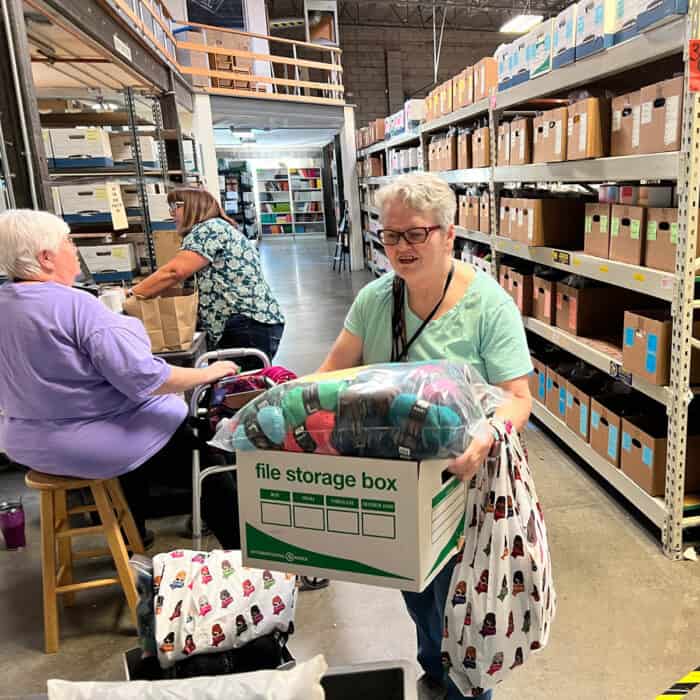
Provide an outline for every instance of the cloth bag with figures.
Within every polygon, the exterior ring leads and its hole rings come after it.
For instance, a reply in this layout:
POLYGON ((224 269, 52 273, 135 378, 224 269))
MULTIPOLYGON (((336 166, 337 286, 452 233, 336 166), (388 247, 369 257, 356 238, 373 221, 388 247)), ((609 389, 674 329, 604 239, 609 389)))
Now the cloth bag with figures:
POLYGON ((543 648, 547 643, 556 606, 556 600, 545 523, 526 456, 515 430, 509 425, 495 425, 501 439, 495 444, 487 463, 471 481, 468 488, 465 527, 465 544, 461 557, 454 569, 444 614, 445 622, 442 647, 443 662, 452 680, 466 697, 477 696, 500 683, 510 672, 523 664, 533 652, 543 648))

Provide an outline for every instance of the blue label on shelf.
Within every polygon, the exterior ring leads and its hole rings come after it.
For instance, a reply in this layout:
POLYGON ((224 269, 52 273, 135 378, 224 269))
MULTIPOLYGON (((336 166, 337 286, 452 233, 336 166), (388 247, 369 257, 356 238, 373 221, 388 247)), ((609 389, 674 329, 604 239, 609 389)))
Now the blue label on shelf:
POLYGON ((541 399, 545 400, 545 375, 541 372, 539 376, 538 391, 538 395, 541 399))
POLYGON ((615 460, 617 459, 618 443, 618 431, 617 426, 609 425, 608 434, 608 454, 610 458, 615 460))
POLYGON ((626 327, 624 335, 625 343, 626 346, 630 347, 634 345, 634 329, 630 327, 626 327))
POLYGON ((653 450, 646 446, 643 446, 642 451, 642 460, 645 466, 650 467, 652 466, 653 454, 653 450))
POLYGON ((579 430, 581 434, 585 437, 588 431, 588 409, 585 404, 581 404, 580 415, 580 425, 579 430))
POLYGON ((591 412, 591 425, 593 429, 598 429, 600 424, 600 415, 597 411, 593 410, 591 412))
POLYGON ((566 394, 566 402, 567 408, 569 408, 573 407, 573 396, 571 392, 567 391, 566 394))
POLYGON ((629 433, 623 431, 622 446, 625 451, 630 452, 632 448, 632 439, 629 433))
POLYGON ((645 368, 648 373, 656 373, 657 363, 657 357, 658 339, 655 334, 649 334, 647 338, 647 348, 645 368))
POLYGON ((603 4, 601 4, 595 8, 595 25, 602 25, 604 21, 604 8, 603 4))
POLYGON ((560 388, 559 393, 559 412, 563 418, 565 416, 566 410, 566 392, 565 388, 560 388))

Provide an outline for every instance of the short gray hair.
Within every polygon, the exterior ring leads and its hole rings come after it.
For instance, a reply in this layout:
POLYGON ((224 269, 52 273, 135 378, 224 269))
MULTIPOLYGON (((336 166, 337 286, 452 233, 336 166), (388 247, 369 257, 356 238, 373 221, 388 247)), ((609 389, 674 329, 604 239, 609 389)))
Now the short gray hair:
POLYGON ((432 214, 442 229, 446 230, 454 223, 457 205, 455 194, 449 185, 435 174, 424 172, 417 172, 401 175, 389 184, 380 188, 376 194, 375 201, 382 212, 391 201, 398 201, 404 204, 409 208, 421 214, 428 213, 432 214))
POLYGON ((12 209, 0 214, 0 271, 10 278, 27 279, 35 277, 42 272, 37 257, 42 250, 57 251, 63 241, 70 232, 70 228, 64 220, 48 212, 25 209, 12 209))

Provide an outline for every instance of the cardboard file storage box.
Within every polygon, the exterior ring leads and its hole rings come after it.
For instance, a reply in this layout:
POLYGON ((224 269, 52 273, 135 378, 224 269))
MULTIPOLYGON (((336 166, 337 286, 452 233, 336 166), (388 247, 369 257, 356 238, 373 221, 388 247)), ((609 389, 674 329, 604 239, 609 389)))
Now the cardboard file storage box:
POLYGON ((528 58, 528 65, 529 79, 533 79, 542 75, 544 75, 552 70, 553 46, 553 37, 555 25, 555 20, 552 18, 544 21, 528 33, 526 50, 528 58))
POLYGON ((497 88, 499 92, 510 88, 510 82, 511 52, 513 48, 513 44, 503 44, 499 46, 494 54, 494 58, 497 63, 497 88))
POLYGON ((637 20, 638 29, 642 31, 675 19, 677 16, 686 14, 688 11, 688 0, 651 0, 639 0, 639 14, 637 20))
POLYGON ((584 243, 584 253, 590 255, 606 259, 609 258, 610 238, 610 227, 611 205, 608 203, 585 203, 585 210, 584 243))
POLYGON ((608 44, 617 45, 637 35, 639 31, 637 22, 639 9, 639 0, 616 0, 607 8, 606 27, 606 38, 608 44))
MULTIPOLYGON (((131 166, 135 163, 134 159, 131 138, 130 134, 122 132, 116 133, 112 132, 109 136, 114 165, 117 166, 131 166)), ((139 144, 141 151, 141 155, 144 167, 149 168, 160 168, 160 160, 156 139, 151 136, 139 136, 139 144)))
POLYGON ((61 215, 68 224, 109 223, 112 219, 109 192, 106 184, 64 185, 53 188, 54 198, 60 207, 61 215))
POLYGON ((508 238, 511 238, 511 209, 515 208, 517 200, 515 198, 501 197, 500 201, 499 222, 499 226, 498 235, 508 238))
POLYGON ((131 281, 138 270, 138 262, 133 244, 110 244, 108 245, 80 246, 79 252, 87 268, 97 282, 131 281))
POLYGON ((580 0, 577 5, 576 45, 575 54, 576 62, 590 55, 601 52, 606 48, 605 31, 605 24, 606 6, 610 0, 580 0))
POLYGON ((545 404, 548 410, 563 422, 566 423, 566 406, 567 384, 566 377, 560 374, 553 369, 548 367, 546 371, 546 400, 545 404))
POLYGON ((582 229, 584 210, 584 204, 580 200, 567 198, 555 199, 519 199, 518 222, 515 235, 511 232, 511 237, 532 246, 544 246, 561 248, 571 250, 580 250, 583 246, 583 238, 582 229))
POLYGON ((533 163, 550 162, 558 162, 565 161, 567 156, 568 112, 567 106, 544 112, 533 120, 533 163))
POLYGON ((102 168, 114 166, 109 136, 106 131, 98 127, 90 127, 88 128, 58 128, 49 130, 51 145, 53 153, 53 166, 57 169, 88 168, 102 168))
POLYGON ((616 97, 612 101, 612 120, 610 156, 634 155, 640 152, 640 119, 641 91, 637 91, 616 97))
POLYGON ((475 130, 472 136, 472 159, 474 168, 490 167, 490 145, 489 141, 490 135, 490 130, 488 126, 475 130))
POLYGON ((498 126, 497 162, 497 166, 508 166, 510 163, 510 149, 511 127, 510 122, 504 122, 498 126))
POLYGON ((514 301, 523 316, 532 316, 533 287, 533 275, 524 273, 503 264, 499 269, 499 280, 500 284, 508 293, 514 301))
POLYGON ((466 202, 465 222, 464 224, 465 228, 475 231, 479 231, 479 217, 480 199, 478 196, 470 195, 465 196, 466 202))
POLYGON ((442 84, 439 88, 440 98, 440 111, 441 115, 445 115, 450 114, 453 110, 453 95, 452 80, 450 79, 442 84))
POLYGON ((523 165, 532 163, 532 120, 528 117, 514 119, 510 124, 510 148, 509 165, 523 165))
POLYGON ((630 397, 615 395, 604 396, 593 397, 591 401, 590 422, 590 443, 595 452, 608 461, 613 467, 620 468, 621 427, 623 415, 630 414, 634 412, 630 404, 630 397))
POLYGON ((566 386, 566 425, 582 439, 588 443, 589 440, 591 397, 584 389, 577 386, 571 381, 567 379, 566 386))
POLYGON ((644 259, 648 267, 673 272, 675 271, 676 252, 678 237, 678 210, 674 208, 648 208, 647 217, 644 259))
POLYGON ((385 140, 386 130, 385 120, 382 117, 374 122, 374 131, 375 141, 379 142, 385 140))
POLYGON ((442 142, 442 148, 440 169, 445 171, 454 170, 457 168, 458 157, 457 134, 456 130, 451 130, 444 138, 442 142))
POLYGON ((557 282, 553 280, 549 280, 535 275, 533 278, 533 297, 532 314, 534 318, 550 325, 554 325, 556 321, 556 307, 555 303, 556 299, 557 282))
MULTIPOLYGON (((122 199, 126 212, 128 216, 138 216, 142 215, 142 208, 138 193, 138 187, 135 185, 122 185, 121 188, 122 199)), ((145 187, 147 195, 153 194, 157 193, 156 185, 152 184, 147 184, 145 187)))
POLYGON ((627 291, 623 289, 609 286, 589 287, 578 289, 559 282, 556 288, 556 326, 574 335, 597 337, 619 336, 619 331, 622 326, 625 303, 629 298, 627 291))
POLYGON ((473 67, 468 67, 459 73, 453 80, 453 105, 454 111, 473 104, 473 67))
POLYGON ((576 34, 576 29, 578 5, 572 4, 558 14, 554 21, 553 38, 553 46, 552 67, 555 69, 561 68, 574 62, 575 58, 576 34))
POLYGON ((461 170, 472 168, 471 161, 471 132, 467 129, 459 129, 457 136, 457 169, 461 170))
POLYGON ((148 203, 149 213, 153 230, 168 230, 176 228, 175 222, 171 215, 167 201, 167 195, 162 193, 148 194, 148 203))
POLYGON ((445 472, 446 460, 415 462, 286 453, 274 451, 252 451, 238 454, 237 462, 243 565, 259 568, 283 568, 291 572, 413 591, 422 591, 458 550, 465 518, 465 484, 445 472))
MULTIPOLYGON (((665 492, 666 463, 668 442, 666 417, 662 415, 657 417, 647 416, 622 419, 621 460, 621 470, 643 489, 652 496, 662 496, 665 492)), ((700 488, 700 470, 697 463, 700 456, 700 435, 689 435, 687 442, 685 481, 685 492, 690 493, 697 492, 700 488)))
POLYGON ((640 114, 640 153, 652 153, 676 151, 680 149, 684 80, 681 76, 642 88, 640 96, 641 109, 640 114))
POLYGON ((528 43, 528 35, 524 35, 515 39, 511 45, 510 60, 510 76, 509 87, 514 87, 529 80, 528 43))
POLYGON ((533 370, 528 377, 528 380, 531 396, 545 406, 546 398, 546 374, 547 366, 541 361, 533 356, 531 358, 533 366, 533 370))
POLYGON ((498 69, 496 61, 493 57, 484 57, 473 68, 474 102, 477 102, 488 97, 497 86, 498 74, 498 69))
POLYGON ((488 191, 484 191, 480 198, 479 225, 479 230, 483 233, 490 234, 491 230, 490 219, 490 194, 488 191))
POLYGON ((610 136, 610 103, 606 100, 599 98, 589 98, 576 102, 568 107, 567 150, 567 160, 575 160, 589 158, 597 158, 607 156, 609 152, 610 136))
POLYGON ((457 224, 462 227, 466 228, 467 208, 467 195, 461 195, 458 197, 457 218, 457 224))
POLYGON ((612 205, 611 220, 610 259, 635 265, 642 265, 644 261, 644 242, 646 219, 646 209, 642 207, 621 205, 612 205))
POLYGON ((403 128, 400 128, 400 122, 396 126, 399 134, 405 131, 411 131, 417 128, 420 123, 425 120, 425 105, 423 100, 419 99, 410 99, 405 101, 403 109, 397 112, 397 119, 401 120, 399 115, 403 114, 403 128))

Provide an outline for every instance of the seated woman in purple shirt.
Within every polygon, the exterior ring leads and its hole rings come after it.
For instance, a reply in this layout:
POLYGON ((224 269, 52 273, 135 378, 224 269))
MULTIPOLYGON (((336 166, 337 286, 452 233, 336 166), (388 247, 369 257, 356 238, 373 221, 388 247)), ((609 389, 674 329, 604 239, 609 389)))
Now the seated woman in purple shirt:
MULTIPOLYGON (((0 287, 0 442, 12 460, 44 473, 87 478, 119 477, 137 525, 144 536, 149 481, 157 474, 171 483, 191 483, 191 456, 194 438, 186 423, 187 407, 177 394, 236 372, 233 362, 217 362, 203 369, 177 368, 152 355, 148 336, 139 320, 111 312, 92 295, 70 288, 81 268, 65 221, 49 213, 29 210, 11 210, 0 215, 0 269, 11 281, 0 287)), ((202 501, 202 515, 224 548, 239 548, 239 532, 235 484, 229 472, 206 479, 202 501)))

